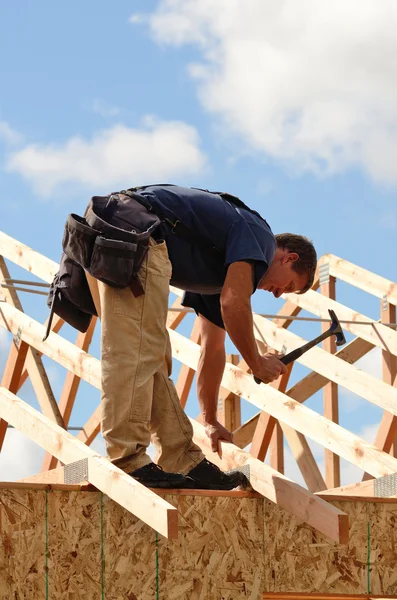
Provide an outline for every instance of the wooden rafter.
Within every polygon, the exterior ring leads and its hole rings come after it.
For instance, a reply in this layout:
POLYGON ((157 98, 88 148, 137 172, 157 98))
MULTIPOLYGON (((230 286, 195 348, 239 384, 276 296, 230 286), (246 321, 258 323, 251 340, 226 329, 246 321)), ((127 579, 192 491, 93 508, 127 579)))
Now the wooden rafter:
MULTIPOLYGON (((382 452, 374 446, 366 442, 350 432, 297 402, 291 399, 285 402, 285 396, 269 386, 257 386, 252 377, 242 372, 234 366, 227 363, 221 385, 240 395, 261 409, 283 422, 293 427, 313 440, 326 447, 360 468, 365 468, 375 476, 380 476, 397 471, 397 459, 382 452)), ((174 356, 196 369, 199 353, 199 347, 176 332, 170 331, 174 356)))
POLYGON ((397 355, 397 332, 380 323, 374 324, 373 320, 333 300, 326 298, 310 289, 307 293, 302 295, 290 294, 285 295, 286 298, 292 301, 302 308, 309 311, 322 318, 329 318, 328 309, 333 309, 341 321, 350 321, 342 324, 343 328, 355 335, 394 355, 397 355))
POLYGON ((226 442, 221 442, 221 456, 217 453, 212 452, 209 440, 202 425, 194 421, 193 424, 195 441, 204 451, 208 459, 217 464, 223 469, 227 469, 244 466, 249 467, 251 485, 258 492, 287 510, 302 520, 320 531, 332 539, 345 543, 348 538, 349 526, 347 516, 341 511, 326 503, 322 504, 316 502, 319 498, 257 459, 253 458, 247 453, 226 442))
MULTIPOLYGON (((0 313, 0 325, 12 331, 21 328, 21 339, 44 353, 99 389, 100 389, 100 364, 98 360, 77 348, 71 343, 63 339, 57 334, 51 333, 46 342, 42 342, 44 330, 43 326, 11 306, 4 305, 0 313)), ((301 518, 306 514, 305 520, 314 526, 318 525, 319 530, 329 536, 328 529, 324 527, 324 511, 333 514, 333 507, 323 505, 318 509, 322 515, 321 519, 317 513, 313 494, 287 479, 283 479, 282 488, 283 494, 276 490, 273 478, 273 469, 269 472, 267 467, 258 460, 255 466, 256 477, 261 476, 263 483, 261 490, 268 498, 278 502, 283 506, 301 518), (298 494, 311 499, 313 503, 309 516, 308 511, 302 512, 302 504, 298 502, 295 507, 291 503, 290 499, 298 489, 298 494), (285 491, 290 487, 290 492, 285 491)), ((254 396, 266 396, 261 387, 255 384, 252 377, 241 372, 235 366, 227 364, 225 374, 221 384, 231 391, 252 400, 254 396), (236 380, 244 384, 240 393, 236 380)), ((178 357, 183 349, 185 362, 192 368, 196 369, 199 356, 199 346, 174 331, 170 330, 170 334, 173 339, 173 348, 174 356, 178 357)), ((342 513, 337 512, 338 518, 333 524, 333 534, 329 537, 341 539, 340 535, 345 535, 339 528, 339 518, 342 513)), ((63 462, 67 462, 49 447, 45 448, 63 462)), ((229 445, 239 457, 241 451, 233 445, 229 445)), ((364 453, 365 457, 369 460, 372 449, 364 453)), ((283 405, 272 398, 271 405, 283 405)), ((283 395, 274 389, 272 394, 279 394, 282 400, 283 395)), ((397 462, 392 457, 385 455, 389 461, 397 462)), ((383 465, 378 469, 389 472, 383 465)), ((281 408, 282 417, 285 421, 284 412, 281 408)), ((268 406, 262 407, 269 412, 268 406)), ((96 482, 91 482, 101 489, 96 482)))
POLYGON ((96 453, 67 432, 4 388, 0 388, 0 411, 4 418, 17 429, 34 441, 65 464, 69 464, 85 458, 88 462, 88 481, 132 513, 166 537, 171 539, 177 537, 177 510, 153 492, 116 467, 109 461, 96 453))
MULTIPOLYGON (((375 377, 364 372, 336 356, 328 353, 319 347, 315 347, 301 356, 297 361, 327 379, 339 384, 376 405, 397 415, 397 389, 390 386, 375 377)), ((263 335, 273 347, 279 350, 284 346, 291 350, 303 344, 306 340, 286 330, 277 328, 268 320, 255 314, 254 320, 263 335)), ((364 340, 361 348, 366 348, 364 340)))
POLYGON ((377 275, 369 271, 332 254, 325 254, 319 259, 319 264, 328 264, 330 274, 343 281, 350 284, 379 298, 385 298, 391 304, 397 305, 397 284, 392 281, 377 275))

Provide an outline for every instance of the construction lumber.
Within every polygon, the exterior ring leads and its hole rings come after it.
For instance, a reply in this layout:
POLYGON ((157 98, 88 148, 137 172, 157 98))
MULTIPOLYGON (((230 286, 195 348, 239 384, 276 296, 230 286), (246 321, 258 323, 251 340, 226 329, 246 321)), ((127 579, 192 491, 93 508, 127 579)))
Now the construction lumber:
MULTIPOLYGON (((194 370, 183 364, 182 363, 179 375, 177 381, 175 385, 181 405, 184 409, 185 408, 194 377, 196 372, 194 370)), ((191 336, 192 341, 196 343, 200 343, 200 335, 201 329, 200 324, 200 320, 196 318, 192 329, 191 336)), ((169 328, 175 329, 173 326, 169 328)))
MULTIPOLYGON (((397 459, 380 451, 374 446, 366 442, 343 428, 297 402, 291 399, 286 401, 284 395, 269 386, 257 385, 251 376, 241 372, 238 368, 227 363, 221 385, 238 394, 269 414, 290 426, 359 467, 366 470, 375 476, 381 476, 397 471, 397 459)), ((193 367, 197 367, 199 347, 176 332, 170 331, 174 356, 193 367)), ((286 334, 290 332, 279 330, 286 334)), ((317 349, 327 355, 323 350, 317 349)))
POLYGON ((394 355, 397 355, 397 332, 380 323, 376 323, 371 319, 333 300, 325 298, 313 290, 309 290, 308 292, 302 295, 292 294, 287 294, 282 296, 292 301, 303 309, 307 310, 322 318, 329 318, 328 308, 334 310, 340 321, 350 321, 342 323, 343 328, 355 335, 394 355), (364 322, 364 324, 358 323, 355 321, 364 322))
MULTIPOLYGON (((233 431, 241 425, 241 402, 239 396, 221 388, 218 400, 217 420, 228 430, 233 431)), ((239 365, 239 354, 230 354, 226 356, 226 361, 234 365, 239 365)), ((195 340, 191 338, 193 342, 195 340)))
MULTIPOLYGON (((259 417, 258 423, 253 436, 250 451, 251 456, 262 461, 265 459, 274 431, 276 419, 264 412, 262 412, 259 417)), ((278 379, 273 387, 284 394, 287 387, 293 365, 292 362, 287 368, 287 372, 278 379)))
POLYGON ((88 460, 88 481, 103 492, 167 538, 177 538, 177 510, 153 492, 116 467, 109 461, 96 453, 77 439, 4 388, 0 388, 0 413, 5 420, 17 429, 65 464, 69 464, 85 458, 88 460))
POLYGON ((228 442, 220 442, 221 448, 219 454, 212 451, 209 440, 205 433, 204 427, 193 420, 194 438, 195 442, 202 448, 207 458, 223 469, 229 469, 239 467, 248 467, 250 482, 253 489, 272 501, 283 506, 286 510, 333 540, 343 544, 347 543, 349 535, 349 525, 347 515, 323 501, 319 503, 316 502, 319 498, 262 462, 252 457, 247 453, 228 442))
POLYGON ((380 298, 384 298, 391 304, 397 305, 397 284, 383 277, 377 275, 369 271, 332 254, 325 254, 319 259, 319 264, 328 264, 330 274, 345 282, 380 298))
POLYGON ((39 278, 48 283, 52 282, 54 276, 58 270, 59 266, 56 262, 51 260, 15 239, 0 231, 0 255, 20 266, 39 278))
MULTIPOLYGON (((319 347, 315 347, 302 355, 297 361, 328 379, 333 381, 391 413, 397 415, 397 389, 366 373, 334 355, 329 354, 319 347)), ((286 330, 275 327, 269 320, 254 314, 254 320, 261 334, 276 350, 280 350, 283 346, 287 348, 288 352, 305 343, 304 339, 286 330)))
POLYGON ((43 471, 35 475, 18 480, 19 483, 34 484, 38 483, 52 484, 64 484, 65 471, 63 466, 62 466, 45 471, 43 471))
POLYGON ((370 479, 370 480, 362 482, 341 486, 334 488, 327 489, 320 492, 321 497, 326 496, 338 497, 339 496, 342 501, 342 496, 357 497, 363 497, 367 498, 375 496, 375 479, 370 479))
MULTIPOLYGON (((29 347, 27 343, 14 337, 1 382, 1 386, 9 390, 13 393, 16 392, 25 362, 29 347)), ((2 449, 8 425, 6 420, 0 415, 0 452, 2 449)))
MULTIPOLYGON (((64 422, 60 413, 45 370, 41 360, 40 355, 36 349, 28 348, 26 359, 26 368, 22 372, 18 382, 16 388, 11 390, 16 394, 24 381, 25 373, 29 374, 30 380, 38 401, 42 409, 43 413, 50 417, 61 426, 64 426, 64 422)), ((10 287, 8 288, 3 288, 3 292, 6 302, 23 312, 22 306, 15 288, 10 287)), ((3 257, 0 255, 0 279, 5 280, 10 279, 10 274, 3 257)), ((11 353, 14 351, 12 347, 11 353)))
MULTIPOLYGON (((59 412, 62 417, 65 429, 68 425, 80 383, 80 378, 68 370, 59 401, 59 412)), ((87 353, 91 343, 97 319, 98 318, 94 317, 85 333, 81 332, 78 333, 75 346, 87 353)), ((47 453, 43 459, 42 472, 55 469, 57 461, 56 458, 47 453)), ((37 349, 32 351, 37 353, 37 349)))
POLYGON ((45 326, 32 319, 20 311, 5 303, 0 305, 0 326, 16 335, 20 328, 20 339, 63 366, 95 387, 100 389, 100 368, 99 361, 60 336, 52 332, 45 342, 42 341, 45 333, 45 326))
MULTIPOLYGON (((324 386, 323 393, 324 410, 323 413, 325 417, 338 424, 339 422, 338 387, 335 382, 331 381, 324 386)), ((340 460, 339 456, 325 449, 325 480, 328 487, 336 487, 340 485, 340 460)), ((321 293, 324 297, 335 300, 336 292, 336 282, 335 277, 330 276, 328 281, 320 286, 321 293)), ((331 354, 336 354, 336 340, 334 335, 325 339, 322 343, 322 348, 327 352, 331 354)), ((328 328, 328 323, 321 323, 321 330, 323 334, 328 328)))
MULTIPOLYGON (((42 340, 44 327, 14 308, 6 305, 0 315, 0 325, 6 323, 8 328, 12 330, 18 327, 22 328, 21 339, 26 339, 27 343, 34 345, 49 356, 100 390, 100 365, 98 360, 90 356, 56 334, 52 332, 44 344, 42 340)), ((243 374, 236 366, 226 364, 226 374, 222 381, 222 385, 238 395, 242 395, 250 400, 251 396, 269 397, 268 388, 256 384, 251 376, 243 374), (240 394, 240 386, 235 385, 237 381, 243 383, 248 393, 240 394)), ((290 501, 293 492, 298 487, 300 493, 309 494, 308 498, 313 500, 314 496, 285 478, 283 482, 284 494, 276 492, 272 477, 266 476, 266 484, 262 489, 274 501, 278 501, 292 510, 311 522, 317 515, 314 509, 304 512, 300 508, 290 501)), ((199 346, 184 338, 176 332, 169 330, 173 340, 173 354, 178 358, 182 354, 184 362, 196 370, 199 356, 199 346)), ((283 420, 294 418, 295 409, 290 407, 284 407, 283 395, 274 389, 272 394, 279 394, 264 406, 259 402, 258 406, 269 412, 269 405, 280 406, 283 420)), ((383 464, 382 453, 368 446, 363 451, 363 460, 367 460, 369 465, 376 462, 370 458, 375 450, 379 462, 373 470, 378 474, 389 472, 388 467, 383 464)), ((266 467, 258 460, 256 466, 260 473, 267 474, 266 467), (259 465, 263 468, 261 472, 259 465)), ((340 447, 346 446, 346 450, 349 456, 348 447, 343 438, 340 447)), ((384 455, 388 461, 397 462, 391 457, 384 455)), ((91 481, 97 488, 102 489, 95 481, 91 481)), ((323 522, 323 516, 319 520, 319 528, 323 522)), ((242 452, 234 446, 236 452, 242 452)), ((321 508, 326 513, 326 507, 321 508)), ((320 420, 324 417, 317 416, 320 420)), ((299 408, 308 411, 304 407, 299 408)))

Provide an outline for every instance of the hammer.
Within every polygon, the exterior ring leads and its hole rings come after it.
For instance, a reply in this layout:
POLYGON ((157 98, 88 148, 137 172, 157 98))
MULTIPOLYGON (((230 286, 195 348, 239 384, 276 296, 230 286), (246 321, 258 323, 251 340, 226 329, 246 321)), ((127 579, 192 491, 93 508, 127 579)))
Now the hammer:
MULTIPOLYGON (((297 348, 279 359, 285 365, 287 365, 294 361, 314 346, 331 336, 336 335, 336 345, 339 346, 344 345, 346 342, 341 326, 337 317, 333 310, 328 310, 332 322, 330 328, 322 334, 298 348, 297 348)), ((261 383, 260 379, 254 376, 255 383, 261 383)))

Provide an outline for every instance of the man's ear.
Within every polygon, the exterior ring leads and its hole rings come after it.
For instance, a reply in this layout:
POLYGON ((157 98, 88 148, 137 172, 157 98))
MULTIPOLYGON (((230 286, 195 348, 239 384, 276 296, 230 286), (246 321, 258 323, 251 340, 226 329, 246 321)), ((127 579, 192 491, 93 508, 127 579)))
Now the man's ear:
POLYGON ((288 252, 285 256, 285 263, 292 263, 296 262, 299 258, 299 254, 298 254, 295 252, 288 252))

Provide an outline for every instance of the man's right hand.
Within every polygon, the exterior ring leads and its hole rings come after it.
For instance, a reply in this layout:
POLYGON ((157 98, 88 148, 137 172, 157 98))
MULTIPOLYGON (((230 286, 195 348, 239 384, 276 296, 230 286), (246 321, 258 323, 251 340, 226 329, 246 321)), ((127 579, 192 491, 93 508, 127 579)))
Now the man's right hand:
POLYGON ((259 357, 258 361, 254 368, 252 368, 253 375, 259 379, 264 383, 270 383, 278 378, 282 375, 287 372, 287 368, 275 354, 270 353, 266 353, 265 355, 259 357))

